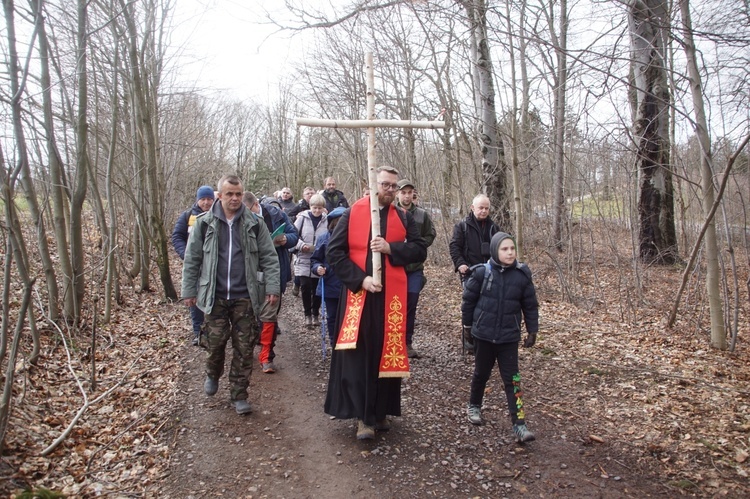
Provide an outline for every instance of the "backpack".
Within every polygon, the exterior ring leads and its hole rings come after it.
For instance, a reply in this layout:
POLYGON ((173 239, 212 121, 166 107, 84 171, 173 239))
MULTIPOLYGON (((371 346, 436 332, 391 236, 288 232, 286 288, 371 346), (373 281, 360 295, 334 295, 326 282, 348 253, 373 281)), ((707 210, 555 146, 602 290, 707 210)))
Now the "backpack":
MULTIPOLYGON (((479 264, 473 268, 475 268, 481 265, 485 267, 485 271, 483 279, 482 287, 480 289, 480 294, 483 294, 485 290, 490 290, 492 284, 493 278, 493 274, 490 263, 489 261, 483 264, 479 264)), ((523 263, 516 261, 515 268, 521 270, 531 281, 532 277, 531 271, 528 266, 523 263)))

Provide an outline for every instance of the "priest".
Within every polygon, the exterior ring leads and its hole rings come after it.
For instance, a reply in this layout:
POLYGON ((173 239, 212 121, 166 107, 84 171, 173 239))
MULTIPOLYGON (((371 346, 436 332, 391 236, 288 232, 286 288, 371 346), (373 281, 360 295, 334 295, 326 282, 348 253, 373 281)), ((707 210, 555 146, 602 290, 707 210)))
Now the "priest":
POLYGON ((370 197, 361 198, 342 216, 329 241, 326 257, 334 272, 343 284, 336 324, 338 335, 332 357, 328 388, 325 404, 325 412, 339 419, 358 419, 357 440, 373 439, 376 431, 386 431, 391 428, 387 416, 401 416, 401 380, 410 374, 406 345, 407 283, 404 266, 425 261, 428 246, 421 236, 412 215, 393 204, 398 187, 399 173, 392 167, 379 167, 377 171, 377 197, 379 208, 380 236, 371 238, 370 197), (381 254, 383 274, 379 284, 372 276, 372 252, 381 254))

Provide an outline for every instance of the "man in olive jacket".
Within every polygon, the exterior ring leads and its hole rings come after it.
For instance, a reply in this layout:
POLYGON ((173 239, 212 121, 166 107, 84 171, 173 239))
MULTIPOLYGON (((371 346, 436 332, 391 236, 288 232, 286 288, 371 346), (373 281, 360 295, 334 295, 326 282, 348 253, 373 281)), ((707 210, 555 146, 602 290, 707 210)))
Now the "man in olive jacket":
POLYGON ((245 208, 242 202, 243 186, 239 178, 233 175, 223 176, 218 184, 219 199, 210 210, 197 218, 186 247, 182 281, 182 297, 186 306, 197 305, 205 314, 205 333, 199 343, 208 350, 204 391, 210 397, 218 391, 218 381, 223 373, 226 343, 232 337, 233 356, 229 376, 231 401, 239 415, 252 412, 246 397, 253 364, 253 350, 258 338, 262 310, 274 309, 280 294, 280 273, 278 257, 266 226, 257 216, 245 208))
MULTIPOLYGON (((413 346, 413 338, 415 327, 417 306, 420 294, 427 280, 424 275, 424 261, 406 265, 405 269, 407 273, 407 329, 406 333, 407 353, 409 358, 418 358, 419 354, 413 346)), ((420 233, 428 247, 432 245, 436 237, 436 231, 430 216, 428 212, 414 203, 416 189, 413 182, 403 178, 398 184, 398 189, 396 197, 396 205, 411 213, 414 218, 420 233)))

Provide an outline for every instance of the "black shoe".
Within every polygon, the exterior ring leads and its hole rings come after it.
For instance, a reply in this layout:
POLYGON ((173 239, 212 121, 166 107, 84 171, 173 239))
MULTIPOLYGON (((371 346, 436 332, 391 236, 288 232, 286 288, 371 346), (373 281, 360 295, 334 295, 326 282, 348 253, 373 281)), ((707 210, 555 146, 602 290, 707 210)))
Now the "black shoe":
POLYGON ((241 415, 248 414, 252 412, 252 408, 250 404, 245 400, 237 400, 232 402, 233 405, 237 413, 241 415))
POLYGON ((211 396, 215 395, 218 390, 218 380, 213 379, 207 376, 204 385, 204 390, 207 396, 211 396))

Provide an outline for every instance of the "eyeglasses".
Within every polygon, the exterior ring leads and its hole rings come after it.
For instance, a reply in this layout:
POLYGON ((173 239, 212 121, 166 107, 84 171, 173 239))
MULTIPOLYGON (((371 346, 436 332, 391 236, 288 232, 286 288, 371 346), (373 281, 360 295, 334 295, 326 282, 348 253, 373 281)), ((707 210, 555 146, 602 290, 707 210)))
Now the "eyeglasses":
POLYGON ((398 189, 398 185, 397 183, 379 182, 378 181, 378 185, 379 185, 385 190, 394 190, 394 191, 398 189))

